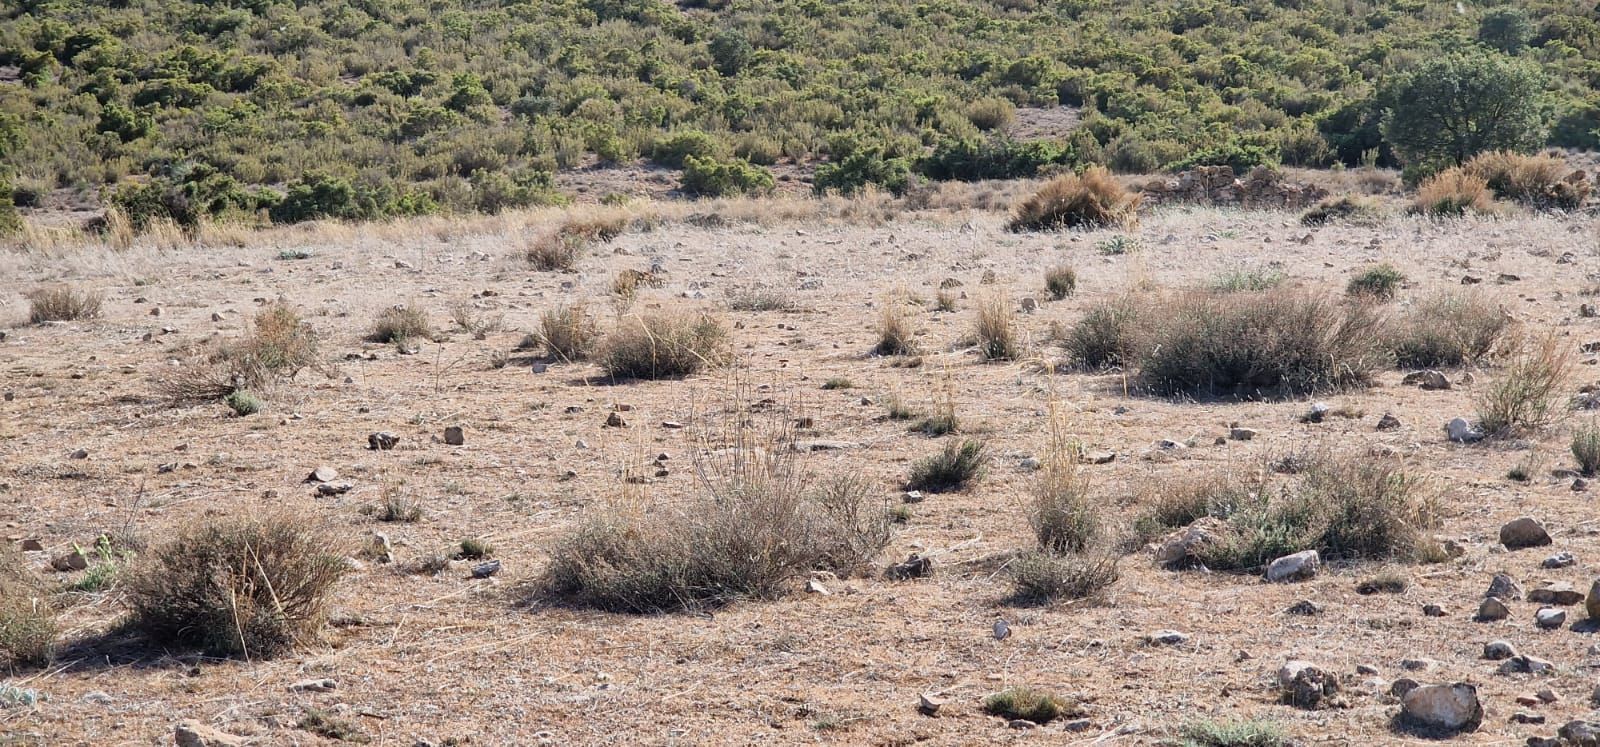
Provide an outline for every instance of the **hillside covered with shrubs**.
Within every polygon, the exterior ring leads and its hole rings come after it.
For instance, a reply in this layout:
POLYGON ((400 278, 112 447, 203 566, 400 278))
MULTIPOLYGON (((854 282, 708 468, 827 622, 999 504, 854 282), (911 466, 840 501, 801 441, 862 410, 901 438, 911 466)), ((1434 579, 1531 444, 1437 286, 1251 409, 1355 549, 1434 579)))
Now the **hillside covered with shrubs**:
POLYGON ((0 196, 26 207, 62 199, 117 207, 135 225, 166 218, 187 226, 218 215, 288 222, 325 217, 358 219, 457 210, 490 211, 563 201, 552 179, 559 170, 643 161, 683 171, 682 188, 690 194, 760 193, 772 189, 774 163, 813 165, 816 190, 849 192, 870 183, 896 191, 917 180, 1029 177, 1053 166, 1145 173, 1201 165, 1403 165, 1420 177, 1482 149, 1600 148, 1600 21, 1591 2, 1544 0, 1514 4, 1346 0, 1217 1, 869 0, 497 0, 21 0, 0 11, 0 196), (1436 114, 1407 108, 1406 75, 1426 63, 1465 74, 1466 90, 1515 105, 1515 111, 1494 112, 1494 141, 1438 144, 1416 136, 1436 114), (1012 139, 1005 134, 1022 109, 1080 108, 1082 126, 1038 139, 1012 139), (1411 137, 1391 137, 1390 127, 1412 129, 1411 137))

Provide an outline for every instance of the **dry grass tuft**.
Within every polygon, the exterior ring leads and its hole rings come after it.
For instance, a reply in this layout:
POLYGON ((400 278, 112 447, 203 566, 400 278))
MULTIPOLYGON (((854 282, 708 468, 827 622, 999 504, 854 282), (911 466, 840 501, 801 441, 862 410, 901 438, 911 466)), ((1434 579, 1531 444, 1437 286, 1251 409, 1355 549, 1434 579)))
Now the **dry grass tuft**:
POLYGON ((984 710, 990 714, 1010 719, 1022 719, 1037 724, 1047 723, 1057 718, 1077 712, 1076 703, 1045 692, 1038 691, 1025 687, 1012 687, 987 697, 984 702, 984 710))
POLYGON ((600 364, 611 377, 647 379, 680 378, 710 367, 719 367, 732 359, 730 333, 720 320, 707 314, 682 311, 657 311, 647 315, 634 315, 627 318, 601 342, 597 355, 600 364))
POLYGON ((975 325, 975 336, 980 357, 986 361, 999 361, 1014 360, 1021 356, 1022 349, 1015 323, 1015 315, 1005 294, 998 294, 979 303, 975 325))
POLYGON ((1405 280, 1405 275, 1389 263, 1380 263, 1365 270, 1351 278, 1345 290, 1348 295, 1382 301, 1392 300, 1405 280))
POLYGON ((1574 210, 1581 206, 1589 196, 1590 183, 1584 178, 1568 178, 1575 173, 1560 156, 1552 154, 1527 155, 1504 151, 1480 153, 1463 165, 1462 170, 1467 174, 1484 181, 1489 189, 1498 197, 1540 209, 1574 210))
POLYGON ((1037 550, 1023 553, 1012 562, 1009 569, 1017 600, 1029 602, 1051 602, 1097 596, 1119 578, 1119 559, 1109 542, 1105 541, 1103 524, 1097 507, 1089 498, 1089 479, 1080 462, 1080 444, 1067 434, 1063 414, 1053 402, 1049 416, 1048 439, 1025 511, 1037 542, 1037 550))
POLYGON ((1600 424, 1592 422, 1579 426, 1574 432, 1570 447, 1571 452, 1576 460, 1582 473, 1586 476, 1593 476, 1600 468, 1600 424))
POLYGON ((1487 214, 1494 213, 1494 201, 1485 179, 1469 174, 1460 167, 1448 169, 1428 178, 1419 186, 1409 212, 1432 217, 1460 217, 1469 212, 1487 214))
POLYGON ((103 297, 95 291, 78 289, 70 285, 63 284, 35 289, 25 295, 30 302, 29 321, 35 324, 58 321, 69 321, 96 318, 102 313, 103 297))
POLYGON ((1080 175, 1068 174, 1053 179, 1017 207, 1007 227, 1013 232, 1121 226, 1125 228, 1134 224, 1141 196, 1126 190, 1107 169, 1095 165, 1080 175))
POLYGON ((348 568, 344 559, 328 552, 332 542, 313 522, 302 516, 283 513, 261 517, 235 518, 191 526, 180 531, 172 541, 149 552, 128 586, 134 624, 157 641, 196 647, 214 655, 264 658, 286 653, 316 635, 323 623, 332 588, 348 568))
POLYGON ((549 272, 572 272, 585 250, 593 244, 606 242, 622 234, 627 225, 627 216, 620 214, 598 214, 582 217, 570 217, 555 229, 536 236, 524 250, 524 258, 535 270, 549 272))
POLYGON ((293 380, 302 370, 311 369, 328 373, 332 370, 322 358, 317 334, 312 326, 301 318, 288 303, 280 300, 265 307, 253 320, 249 332, 238 340, 221 346, 203 360, 181 366, 159 380, 162 390, 175 401, 191 403, 224 399, 241 392, 253 392, 281 382, 293 380))
POLYGON ((380 312, 366 338, 369 342, 384 343, 405 343, 409 341, 433 339, 435 334, 432 328, 428 312, 421 307, 411 304, 389 306, 380 312))
POLYGON ((894 526, 887 505, 868 482, 847 475, 816 484, 804 470, 789 433, 777 426, 763 431, 752 424, 748 407, 736 404, 722 433, 707 436, 696 466, 700 489, 683 503, 651 505, 625 488, 618 498, 595 507, 556 543, 544 582, 544 589, 567 601, 608 610, 644 613, 710 607, 745 598, 772 599, 795 590, 798 581, 815 570, 850 575, 865 569, 889 541, 894 526))
POLYGON ((1393 351, 1397 364, 1402 367, 1421 368, 1459 365, 1476 361, 1490 354, 1514 324, 1508 315, 1486 295, 1476 290, 1443 291, 1420 300, 1393 324, 1388 334, 1387 344, 1393 351))
POLYGON ((1062 336, 1061 341, 1073 363, 1087 369, 1096 370, 1125 365, 1138 359, 1140 345, 1139 302, 1132 297, 1120 297, 1115 299, 1100 302, 1093 306, 1062 336))
POLYGON ((916 355, 919 349, 915 339, 916 332, 904 293, 896 293, 885 299, 879 321, 878 334, 878 341, 872 352, 877 355, 892 356, 916 355))
POLYGON ((1074 293, 1077 286, 1077 272, 1071 265, 1062 264, 1051 268, 1046 271, 1044 277, 1046 290, 1053 300, 1062 300, 1074 293))
POLYGON ((1510 435, 1537 430, 1550 424, 1560 409, 1562 391, 1570 376, 1574 360, 1570 348, 1554 331, 1535 337, 1521 340, 1500 375, 1481 388, 1474 397, 1478 420, 1477 425, 1484 433, 1494 436, 1510 435))
POLYGON ((1345 195, 1340 197, 1324 199, 1304 212, 1300 218, 1301 224, 1310 227, 1322 226, 1337 223, 1347 223, 1361 225, 1372 224, 1382 217, 1382 211, 1377 202, 1369 198, 1345 195))
POLYGON ((539 341, 545 347, 547 356, 552 359, 564 361, 582 360, 588 357, 599 338, 598 324, 581 302, 569 305, 562 305, 542 313, 539 341))
POLYGON ((44 581, 33 573, 26 560, 8 544, 0 546, 0 668, 7 669, 18 667, 43 665, 49 662, 53 652, 56 629, 56 605, 44 581))
POLYGON ((907 489, 936 493, 960 490, 981 476, 989 460, 986 444, 981 440, 969 439, 964 441, 947 443, 941 452, 922 459, 914 465, 907 483, 907 489))

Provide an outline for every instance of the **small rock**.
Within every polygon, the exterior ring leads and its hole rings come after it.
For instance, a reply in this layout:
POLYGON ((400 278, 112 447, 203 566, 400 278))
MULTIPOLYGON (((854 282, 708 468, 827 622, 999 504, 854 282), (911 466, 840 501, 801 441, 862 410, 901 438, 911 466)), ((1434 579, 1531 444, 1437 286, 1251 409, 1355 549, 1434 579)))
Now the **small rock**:
POLYGON ((1597 578, 1591 585, 1585 600, 1585 609, 1588 617, 1592 620, 1600 621, 1600 578, 1597 578))
POLYGON ((1500 542, 1509 550, 1514 550, 1551 544, 1552 540, 1543 525, 1531 517, 1520 517, 1502 526, 1499 533, 1500 542))
POLYGON ((1399 665, 1402 670, 1415 672, 1426 671, 1432 669, 1434 664, 1431 660, 1414 658, 1402 659, 1399 665))
POLYGON ((818 580, 813 579, 807 581, 806 592, 825 596, 830 595, 829 590, 818 580))
POLYGON ((70 552, 58 555, 51 560, 51 565, 56 571, 67 572, 83 570, 88 567, 88 558, 76 549, 70 552))
POLYGON ((1012 729, 1021 730, 1026 730, 1035 728, 1038 726, 1035 722, 1020 718, 1016 719, 1013 719, 1008 722, 1008 727, 1012 729))
POLYGON ((1447 390, 1451 388, 1451 383, 1444 374, 1436 370, 1425 370, 1408 373, 1402 380, 1402 384, 1408 386, 1417 386, 1424 390, 1447 390))
POLYGON ((1026 457, 1019 461, 1019 468, 1025 471, 1036 471, 1041 468, 1041 464, 1040 460, 1034 457, 1026 457))
POLYGON ((1259 432, 1253 429, 1240 427, 1231 427, 1229 434, 1229 439, 1237 441, 1249 441, 1254 439, 1259 432))
POLYGON ((1386 413, 1377 421, 1376 429, 1380 431, 1390 431, 1399 429, 1402 425, 1400 420, 1390 413, 1386 413))
POLYGON ((922 491, 913 490, 903 492, 902 499, 903 503, 910 504, 922 503, 926 499, 922 491))
POLYGON ((1563 582, 1551 582, 1543 587, 1529 591, 1526 597, 1527 601, 1539 604, 1562 606, 1570 606, 1582 603, 1585 595, 1573 588, 1570 584, 1563 582))
POLYGON ((353 484, 348 482, 343 482, 339 483, 321 483, 316 486, 316 490, 319 495, 332 497, 346 493, 353 489, 353 484))
POLYGON ((1145 636, 1148 644, 1155 645, 1179 645, 1188 641, 1190 637, 1186 634, 1178 631, 1170 630, 1159 630, 1145 636))
POLYGON ((1313 616, 1321 614, 1322 608, 1315 603, 1309 600, 1300 600, 1290 606, 1284 610, 1285 614, 1304 616, 1313 616))
POLYGON ((604 424, 605 427, 611 427, 618 428, 627 426, 626 422, 619 412, 610 412, 604 424))
POLYGON ((1421 685, 1410 690, 1402 696, 1402 713, 1410 719, 1425 726, 1450 731, 1473 731, 1480 725, 1483 717, 1483 712, 1475 686, 1465 683, 1421 685))
POLYGON ((1494 576, 1488 589, 1485 594, 1486 597, 1508 600, 1514 600, 1522 597, 1523 593, 1521 588, 1511 576, 1501 573, 1494 576))
POLYGON ((1116 453, 1108 451, 1091 451, 1084 454, 1084 460, 1088 463, 1094 465, 1101 465, 1110 463, 1116 459, 1116 453))
POLYGON ((387 432, 375 432, 368 435, 368 446, 369 450, 392 450, 399 440, 397 435, 387 432))
POLYGON ((1500 599, 1493 597, 1488 597, 1481 603, 1476 616, 1477 621, 1497 621, 1506 619, 1510 614, 1510 610, 1500 599))
POLYGON ((1447 614, 1445 609, 1441 606, 1437 604, 1426 604, 1422 610, 1423 614, 1428 617, 1443 617, 1447 614))
POLYGON ((927 716, 936 716, 946 701, 932 694, 924 693, 919 696, 918 711, 927 716))
POLYGON ((1509 642, 1504 640, 1495 640, 1485 644, 1483 652, 1483 659, 1498 661, 1509 659, 1517 656, 1517 652, 1513 645, 1509 642))
POLYGON ((1461 417, 1456 417, 1448 422, 1445 427, 1448 439, 1455 442, 1464 443, 1472 443, 1483 440, 1484 436, 1483 432, 1461 417))
POLYGON ((211 315, 211 321, 216 322, 221 322, 224 320, 223 316, 219 313, 213 312, 211 315))
POLYGON ((1536 695, 1540 702, 1544 704, 1552 704, 1560 701, 1560 696, 1553 689, 1546 687, 1537 691, 1536 695))
POLYGON ((1025 313, 1032 313, 1038 309, 1038 304, 1037 300, 1031 297, 1023 297, 1020 302, 1021 311, 1025 313))
POLYGON ((1300 417, 1300 422, 1305 423, 1320 423, 1324 422, 1326 416, 1332 409, 1330 405, 1324 402, 1313 403, 1308 411, 1300 417))
POLYGON ((1320 556, 1316 550, 1308 550, 1278 558, 1269 565, 1266 574, 1266 579, 1270 582, 1283 582, 1307 580, 1315 576, 1320 566, 1320 556))
POLYGON ((20 549, 25 552, 34 552, 43 551, 44 547, 41 541, 37 539, 23 539, 20 544, 20 549))
POLYGON ((1414 679, 1402 677, 1395 680, 1389 687, 1389 693, 1396 697, 1403 697, 1404 694, 1421 685, 1414 679))
POLYGON ((821 439, 817 440, 796 441, 793 446, 794 450, 802 452, 823 452, 852 450, 862 448, 860 443, 850 441, 821 439))
POLYGON ((1542 567, 1548 569, 1557 569, 1573 566, 1576 562, 1576 558, 1572 553, 1564 551, 1548 557, 1541 563, 1542 567))
POLYGON ((244 739, 204 725, 194 720, 187 720, 175 726, 174 737, 176 747, 240 747, 246 743, 244 739))
POLYGON ((306 478, 305 482, 330 482, 338 478, 339 474, 337 470, 330 466, 323 465, 315 468, 306 478))
POLYGON ((1278 681, 1284 700, 1292 705, 1303 708, 1314 708, 1321 704, 1328 698, 1338 693, 1340 688, 1337 676, 1306 661, 1291 660, 1283 665, 1278 672, 1278 681))
POLYGON ((413 269, 413 265, 405 261, 396 259, 393 265, 395 269, 399 269, 406 270, 413 269))
POLYGON ((997 640, 1006 640, 1011 636, 1012 632, 1010 627, 1007 621, 1003 619, 999 619, 992 625, 992 635, 997 640))
POLYGON ((1553 664, 1546 660, 1523 654, 1518 654, 1503 661, 1497 671, 1502 675, 1515 674, 1543 674, 1549 672, 1553 669, 1553 664))
POLYGON ((1558 731, 1558 735, 1563 742, 1570 747, 1600 747, 1600 722, 1573 720, 1562 726, 1558 731))
POLYGON ((1358 664, 1356 667, 1356 673, 1363 675, 1376 675, 1379 673, 1379 669, 1375 666, 1367 664, 1358 664))
POLYGON ((933 567, 933 562, 930 558, 926 558, 916 554, 911 554, 905 562, 890 565, 885 572, 885 577, 892 580, 905 580, 924 577, 931 574, 933 567))
POLYGON ((1193 565, 1203 547, 1228 531, 1226 526, 1221 520, 1211 517, 1205 517, 1183 528, 1171 532, 1158 542, 1155 557, 1157 563, 1165 568, 1176 569, 1193 565))
POLYGON ((1509 720, 1514 723, 1536 725, 1546 723, 1546 717, 1541 714, 1537 714, 1521 711, 1514 713, 1509 720))
POLYGON ((1171 439, 1161 439, 1156 444, 1156 448, 1166 451, 1179 451, 1187 449, 1187 445, 1182 442, 1171 439))
POLYGON ((70 459, 79 460, 87 459, 90 453, 84 449, 80 448, 74 450, 68 454, 70 459))
POLYGON ((1542 629, 1553 629, 1561 627, 1566 621, 1567 614, 1565 610, 1554 607, 1543 607, 1536 611, 1535 616, 1535 621, 1537 626, 1542 629))
POLYGON ((1076 733, 1086 731, 1094 727, 1092 719, 1083 718, 1081 719, 1075 719, 1062 722, 1062 727, 1063 731, 1076 733))
POLYGON ((392 543, 386 534, 375 531, 370 542, 369 551, 370 556, 378 563, 391 564, 394 560, 392 543))
POLYGON ((496 559, 474 565, 472 569, 472 577, 476 579, 486 579, 498 573, 501 569, 502 565, 500 560, 496 559))
POLYGON ((463 426, 449 426, 444 429, 443 438, 445 444, 453 446, 459 446, 464 445, 465 439, 463 426))
POLYGON ((337 686, 335 680, 324 678, 322 679, 315 679, 305 680, 291 684, 287 689, 292 692, 329 692, 335 690, 337 686))

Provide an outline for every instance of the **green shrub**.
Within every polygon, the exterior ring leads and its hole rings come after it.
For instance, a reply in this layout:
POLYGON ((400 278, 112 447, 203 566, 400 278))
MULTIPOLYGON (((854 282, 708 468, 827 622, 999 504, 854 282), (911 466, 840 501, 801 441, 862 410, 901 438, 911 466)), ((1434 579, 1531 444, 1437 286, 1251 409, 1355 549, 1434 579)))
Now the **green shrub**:
POLYGON ((979 440, 969 439, 958 443, 954 442, 946 444, 942 451, 919 461, 913 466, 907 485, 907 489, 937 493, 962 489, 982 474, 989 459, 985 443, 979 440))
POLYGON ((911 167, 907 158, 887 156, 883 147, 874 145, 855 148, 832 161, 818 165, 813 179, 814 191, 819 194, 831 193, 853 194, 870 185, 875 185, 895 194, 902 194, 910 184, 911 167))
POLYGON ((732 196, 770 192, 775 186, 774 178, 768 169, 739 160, 720 161, 713 158, 692 156, 686 157, 680 188, 689 194, 708 196, 732 196))
POLYGON ((1068 330, 1062 342, 1073 363, 1088 369, 1104 369, 1133 363, 1140 351, 1140 334, 1138 301, 1130 297, 1122 297, 1096 303, 1068 330))
POLYGON ((1484 179, 1470 174, 1458 167, 1453 167, 1428 178, 1418 187, 1417 194, 1408 210, 1413 214, 1435 217, 1460 217, 1469 213, 1488 214, 1494 211, 1493 199, 1484 179))
POLYGON ((412 341, 433 339, 434 334, 427 310, 411 304, 401 304, 384 308, 378 315, 366 337, 367 341, 379 343, 404 343, 412 341))
POLYGON ((1291 747, 1295 742, 1286 736, 1281 727, 1269 722, 1255 721, 1231 721, 1198 721, 1186 725, 1178 732, 1181 739, 1180 747, 1291 747))
POLYGON ((930 179, 970 181, 1032 177, 1047 165, 1061 162, 1066 154, 1060 147, 1049 141, 1015 141, 1005 138, 990 139, 946 140, 918 164, 918 170, 930 179))
POLYGON ((1015 120, 1015 106, 1008 100, 996 97, 989 97, 976 100, 969 104, 966 110, 966 116, 978 129, 987 131, 994 130, 1004 130, 1015 120))
POLYGON ((1540 102, 1540 94, 1545 88, 1545 77, 1536 63, 1483 50, 1429 56, 1409 71, 1386 83, 1388 108, 1384 118, 1383 135, 1404 162, 1427 170, 1460 165, 1481 152, 1496 150, 1524 152, 1541 146, 1546 133, 1547 116, 1540 102))
POLYGON ((1350 295, 1384 301, 1392 300, 1405 279, 1405 275, 1389 263, 1381 263, 1365 270, 1350 279, 1345 290, 1350 295))
POLYGON ((1474 396, 1477 415, 1477 427, 1487 434, 1497 436, 1533 431, 1548 425, 1557 411, 1562 388, 1570 375, 1573 362, 1570 350, 1554 332, 1536 338, 1523 340, 1499 375, 1478 390, 1474 396))
POLYGON ((237 415, 242 417, 259 413, 263 408, 263 403, 255 394, 244 390, 230 392, 224 399, 225 404, 237 415))
POLYGON ((1062 699, 1052 694, 1025 687, 1012 687, 987 697, 984 702, 984 710, 990 714, 1010 719, 1023 719, 1038 724, 1043 724, 1075 711, 1076 704, 1062 699))
POLYGON ((651 160, 661 165, 673 168, 684 168, 689 157, 708 159, 713 158, 719 154, 720 150, 716 141, 712 136, 702 131, 690 129, 677 131, 656 140, 650 151, 651 160))

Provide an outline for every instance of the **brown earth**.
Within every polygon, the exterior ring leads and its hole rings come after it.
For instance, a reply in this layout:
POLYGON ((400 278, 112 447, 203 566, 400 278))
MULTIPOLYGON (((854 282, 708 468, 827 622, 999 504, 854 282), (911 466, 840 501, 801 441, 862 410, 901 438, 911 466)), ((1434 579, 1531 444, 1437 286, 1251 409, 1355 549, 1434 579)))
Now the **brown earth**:
POLYGON ((439 576, 406 575, 368 561, 341 584, 326 641, 276 661, 223 661, 149 648, 108 632, 124 610, 120 590, 67 595, 62 650, 52 668, 14 673, 4 684, 42 692, 38 706, 0 707, 0 744, 169 744, 175 723, 192 718, 263 745, 326 743, 294 725, 311 708, 351 721, 376 744, 800 744, 1155 743, 1195 719, 1267 718, 1308 743, 1370 745, 1416 741, 1390 727, 1397 703, 1356 685, 1345 708, 1305 711, 1278 703, 1272 675, 1287 658, 1306 658, 1356 681, 1357 664, 1376 666, 1380 678, 1476 682, 1488 713, 1481 729, 1454 742, 1511 745, 1589 713, 1600 659, 1592 626, 1538 632, 1525 601, 1501 624, 1470 619, 1493 572, 1508 571, 1528 589, 1547 577, 1585 588, 1600 571, 1595 497, 1544 475, 1570 464, 1566 435, 1581 413, 1526 441, 1463 446, 1444 441, 1443 422, 1471 412, 1472 391, 1496 371, 1475 370, 1479 385, 1430 392, 1400 385, 1402 371, 1383 372, 1372 389, 1320 398, 1363 415, 1302 425, 1309 401, 1185 402, 1126 395, 1120 375, 1044 374, 1037 360, 987 365, 956 342, 970 331, 976 302, 995 293, 1041 299, 1039 311, 1018 317, 1035 356, 1056 357, 1047 328, 1136 283, 1194 286, 1229 268, 1275 267, 1296 284, 1339 292, 1352 273, 1383 259, 1411 278, 1397 304, 1476 274, 1518 320, 1558 328, 1576 345, 1600 338, 1600 321, 1577 318, 1578 292, 1597 282, 1596 219, 1529 216, 1440 222, 1395 217, 1375 226, 1302 229, 1290 213, 1166 207, 1143 217, 1135 254, 1106 257, 1094 247, 1113 232, 1010 235, 996 213, 909 214, 887 219, 783 216, 711 229, 678 223, 624 235, 581 261, 577 274, 530 273, 513 254, 554 213, 474 222, 290 229, 206 245, 64 248, 0 256, 0 315, 11 327, 1 345, 0 462, 0 540, 44 542, 28 559, 43 570, 50 556, 124 526, 153 543, 194 519, 290 507, 327 518, 354 556, 373 530, 389 534, 401 564, 473 535, 490 539, 505 570, 485 582, 459 561, 439 576), (812 455, 812 471, 861 473, 896 502, 910 462, 943 445, 882 417, 891 394, 922 408, 949 392, 966 431, 987 437, 998 459, 977 487, 920 503, 879 562, 932 553, 938 573, 924 581, 824 580, 833 594, 741 603, 706 613, 631 617, 525 603, 551 543, 588 504, 618 490, 618 471, 641 455, 670 454, 670 474, 647 487, 663 501, 695 490, 688 432, 661 428, 727 390, 726 372, 675 381, 608 384, 591 364, 493 367, 555 302, 584 299, 605 311, 613 275, 662 264, 667 285, 643 293, 632 312, 682 305, 719 310, 731 289, 765 283, 793 297, 798 312, 727 312, 745 379, 802 400, 817 437, 862 443, 862 448, 812 455), (1140 486, 1207 471, 1254 469, 1265 459, 1311 447, 1392 450, 1445 491, 1445 536, 1460 539, 1468 553, 1452 563, 1407 567, 1414 583, 1402 594, 1357 595, 1354 587, 1380 565, 1335 565, 1310 582, 1272 586, 1251 575, 1157 570, 1145 552, 1131 553, 1105 602, 1022 608, 1005 603, 1009 583, 989 559, 1032 542, 1020 505, 1032 477, 1018 463, 1043 448, 1051 391, 1072 413, 1070 429, 1089 445, 1121 456, 1091 470, 1093 490, 1115 520, 1132 520, 1140 486), (239 335, 263 301, 282 296, 314 324, 339 371, 329 379, 308 373, 269 395, 265 413, 235 418, 221 405, 171 407, 152 382, 195 345, 239 335), (920 314, 926 364, 911 370, 868 355, 881 302, 897 286, 930 300, 945 277, 962 281, 960 311, 920 314), (482 341, 458 331, 411 354, 360 340, 378 310, 400 301, 424 305, 442 329, 457 303, 505 321, 482 341), (1083 699, 1087 730, 1067 733, 1058 722, 1026 734, 981 711, 984 696, 1017 683, 1083 699), (23 291, 62 279, 106 293, 100 320, 27 327, 23 291), (1558 664, 1553 676, 1502 676, 1479 652, 1496 637, 1558 664), (1547 522, 1554 546, 1506 553, 1495 541, 1500 523, 1527 514, 1547 522), (424 500, 425 522, 383 525, 359 512, 392 489, 424 500), (1062 302, 1043 302, 1042 269, 1062 261, 1077 265, 1080 293, 1062 302), (316 465, 333 465, 356 489, 321 498, 301 480, 316 465), (332 693, 288 693, 288 684, 317 676, 338 681, 332 693), (1144 636, 1165 627, 1191 635, 1182 646, 1148 647, 1144 636), (1254 441, 1211 445, 1234 422, 1261 431, 1254 441), (1543 467, 1526 486, 1503 477, 1531 455, 1543 467), (1576 553, 1578 566, 1547 572, 1539 561, 1560 549, 1576 553), (1562 700, 1526 709, 1513 699, 1549 686, 1562 700), (950 700, 936 719, 915 710, 925 691, 950 700), (395 451, 366 451, 372 431, 399 434, 395 451), (1299 598, 1325 607, 1317 618, 1283 614, 1299 598), (602 427, 617 404, 630 404, 627 429, 602 427), (1197 443, 1176 458, 1154 447, 1164 438, 1197 443), (466 427, 466 445, 446 446, 439 437, 452 424, 466 427), (1519 709, 1545 715, 1547 727, 1511 723, 1519 709), (1404 422, 1397 432, 1373 429, 1385 411, 1404 422), (1407 657, 1434 660, 1421 674, 1399 669, 1407 657), (832 377, 849 377, 853 389, 821 391, 832 377), (995 640, 995 620, 1007 619, 1014 635, 995 640), (283 249, 307 250, 308 260, 279 259, 283 249))

